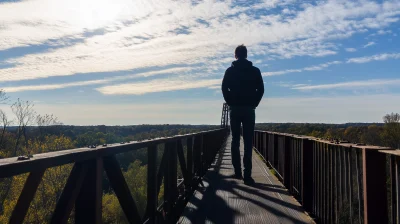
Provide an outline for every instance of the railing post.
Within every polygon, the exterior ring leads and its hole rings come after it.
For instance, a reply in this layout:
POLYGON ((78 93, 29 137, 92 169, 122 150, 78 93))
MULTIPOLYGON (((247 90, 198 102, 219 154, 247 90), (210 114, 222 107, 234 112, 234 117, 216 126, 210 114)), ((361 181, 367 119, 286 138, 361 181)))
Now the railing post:
POLYGON ((347 159, 346 158, 348 172, 347 176, 348 180, 347 179, 348 185, 348 199, 350 210, 350 223, 352 224, 353 222, 353 183, 352 173, 353 171, 353 165, 351 159, 352 151, 352 147, 350 146, 351 147, 346 149, 347 159))
POLYGON ((273 162, 272 166, 277 170, 278 170, 278 157, 279 143, 278 139, 279 135, 274 133, 273 136, 274 140, 273 143, 274 141, 273 148, 273 162))
POLYGON ((189 138, 187 138, 187 165, 188 179, 187 184, 188 182, 188 188, 191 190, 193 186, 192 187, 193 175, 193 138, 191 137, 189 138))
POLYGON ((157 214, 158 195, 157 186, 157 145, 153 145, 153 146, 148 147, 148 161, 147 182, 147 212, 150 224, 154 224, 158 221, 156 220, 157 214))
POLYGON ((272 167, 274 167, 274 161, 275 155, 274 157, 275 143, 275 139, 274 134, 270 133, 268 133, 268 164, 272 167))
POLYGON ((204 134, 203 136, 203 140, 202 157, 202 172, 201 176, 203 176, 206 172, 208 168, 209 154, 210 156, 211 148, 211 136, 207 134, 204 134))
POLYGON ((256 147, 255 134, 255 132, 254 132, 252 140, 252 143, 253 147, 256 147))
POLYGON ((81 189, 75 204, 75 223, 101 223, 102 217, 102 189, 103 167, 103 158, 99 158, 88 161, 88 170, 81 189))
POLYGON ((317 209, 318 211, 317 216, 319 221, 322 221, 322 204, 323 206, 322 199, 322 152, 321 147, 322 143, 320 142, 316 142, 317 153, 318 157, 317 156, 318 166, 317 170, 318 172, 318 179, 317 188, 318 200, 317 209))
POLYGON ((202 161, 201 160, 202 156, 203 144, 203 137, 202 135, 198 135, 195 137, 194 144, 194 172, 197 177, 201 177, 202 175, 201 170, 202 172, 201 165, 202 161))
MULTIPOLYGON (((400 194, 399 190, 400 184, 400 172, 399 157, 396 156, 395 161, 395 170, 394 172, 395 178, 391 180, 395 182, 394 186, 395 190, 392 190, 392 198, 395 198, 394 202, 392 204, 393 207, 395 207, 394 215, 392 216, 396 217, 394 222, 392 223, 399 223, 400 221, 400 208, 399 204, 400 200, 400 194), (393 195, 394 194, 396 195, 393 195)), ((392 157, 394 157, 393 155, 392 157)), ((392 210, 393 212, 393 209, 392 210)))
POLYGON ((328 214, 329 220, 327 220, 331 223, 334 223, 335 221, 334 217, 335 215, 335 211, 334 200, 335 202, 334 195, 335 186, 334 181, 334 173, 333 154, 333 149, 332 145, 329 145, 328 148, 328 163, 329 183, 328 185, 329 189, 329 196, 328 194, 329 200, 329 205, 328 214))
POLYGON ((391 188, 391 213, 391 223, 397 223, 397 198, 398 194, 397 187, 396 188, 398 177, 397 172, 398 168, 397 170, 398 165, 397 162, 398 158, 393 155, 390 155, 390 168, 391 188))
POLYGON ((165 153, 167 153, 167 167, 165 170, 165 180, 164 193, 165 191, 164 197, 166 200, 165 210, 167 214, 167 221, 168 223, 172 223, 175 218, 176 213, 175 215, 173 212, 174 205, 177 197, 177 145, 175 140, 174 142, 170 142, 166 144, 166 149, 165 153))
POLYGON ((313 185, 313 148, 312 141, 308 139, 302 139, 302 159, 301 157, 302 163, 302 167, 301 171, 302 175, 302 194, 301 192, 303 206, 306 211, 312 211, 313 193, 314 192, 313 185))
POLYGON ((255 138, 255 149, 256 147, 258 151, 260 149, 259 144, 259 133, 260 132, 256 131, 254 136, 255 138))
POLYGON ((179 161, 179 163, 183 177, 185 186, 186 188, 188 185, 188 181, 189 183, 187 168, 186 161, 184 156, 184 152, 182 142, 182 140, 177 140, 177 153, 179 161))
POLYGON ((268 149, 267 151, 268 143, 268 133, 265 132, 264 131, 262 136, 263 138, 263 151, 262 153, 265 160, 266 161, 268 161, 268 149))
POLYGON ((290 149, 292 149, 291 141, 293 137, 289 136, 283 136, 284 138, 284 142, 283 140, 284 146, 284 161, 282 161, 284 164, 283 169, 284 167, 284 171, 282 174, 284 182, 283 182, 287 189, 292 189, 293 183, 291 183, 290 171, 291 163, 291 156, 292 158, 291 152, 294 152, 290 149))
POLYGON ((387 211, 386 178, 386 155, 377 151, 373 149, 364 148, 362 149, 363 167, 363 179, 364 201, 364 224, 383 223, 388 223, 387 211))
POLYGON ((321 217, 324 223, 326 223, 328 222, 327 218, 328 206, 327 198, 328 194, 327 184, 328 186, 328 178, 329 172, 328 174, 327 157, 327 148, 328 144, 327 143, 323 143, 322 146, 322 169, 323 167, 322 174, 322 207, 323 205, 322 211, 322 215, 321 217))

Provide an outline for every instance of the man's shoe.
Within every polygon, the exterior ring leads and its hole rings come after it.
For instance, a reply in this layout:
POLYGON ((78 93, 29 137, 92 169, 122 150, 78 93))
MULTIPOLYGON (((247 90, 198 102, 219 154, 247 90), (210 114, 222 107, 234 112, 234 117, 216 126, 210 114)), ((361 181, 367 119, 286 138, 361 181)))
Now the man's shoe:
POLYGON ((236 173, 232 175, 232 178, 239 179, 239 180, 243 179, 242 174, 241 174, 236 173))
POLYGON ((249 186, 253 186, 255 183, 254 179, 251 177, 245 177, 244 180, 244 184, 249 186))

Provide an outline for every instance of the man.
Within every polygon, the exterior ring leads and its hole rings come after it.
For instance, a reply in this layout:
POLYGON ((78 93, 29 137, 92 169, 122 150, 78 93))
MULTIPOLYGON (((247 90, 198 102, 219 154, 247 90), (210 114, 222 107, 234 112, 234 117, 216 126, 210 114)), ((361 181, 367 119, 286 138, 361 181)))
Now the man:
POLYGON ((241 123, 243 126, 244 152, 243 162, 244 168, 244 175, 243 180, 246 185, 252 185, 255 183, 253 178, 251 177, 252 163, 252 144, 255 122, 255 109, 259 104, 264 93, 264 85, 260 70, 252 64, 252 62, 247 60, 247 48, 243 45, 239 45, 235 50, 235 57, 237 60, 232 63, 231 67, 228 68, 225 73, 222 84, 222 90, 224 98, 230 109, 230 121, 232 136, 231 150, 232 162, 235 172, 234 178, 242 179, 242 174, 240 156, 240 137, 241 123))

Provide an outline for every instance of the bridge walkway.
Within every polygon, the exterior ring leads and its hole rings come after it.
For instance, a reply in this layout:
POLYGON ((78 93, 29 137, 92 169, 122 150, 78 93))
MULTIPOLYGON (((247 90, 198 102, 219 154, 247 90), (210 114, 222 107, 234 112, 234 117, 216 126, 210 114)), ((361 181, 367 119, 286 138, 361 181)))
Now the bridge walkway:
MULTIPOLYGON (((234 172, 231 162, 231 155, 230 151, 231 139, 231 135, 227 141, 225 149, 220 152, 212 166, 205 176, 203 182, 206 187, 199 187, 192 198, 191 198, 178 222, 183 224, 224 223, 314 223, 301 206, 289 193, 283 185, 271 172, 257 153, 253 150, 253 164, 252 175, 256 182, 255 186, 250 186, 244 185, 242 180, 238 180, 231 177, 234 172)), ((241 139, 241 156, 243 156, 243 142, 241 139)))

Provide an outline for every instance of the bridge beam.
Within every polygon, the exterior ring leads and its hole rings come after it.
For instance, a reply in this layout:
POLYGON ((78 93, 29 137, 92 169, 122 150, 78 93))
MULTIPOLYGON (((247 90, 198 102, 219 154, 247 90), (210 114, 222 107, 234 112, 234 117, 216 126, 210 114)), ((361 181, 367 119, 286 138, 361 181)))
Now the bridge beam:
POLYGON ((364 224, 373 223, 388 223, 387 208, 387 201, 386 170, 386 155, 376 150, 364 148, 362 152, 363 164, 363 173, 364 207, 364 224))

